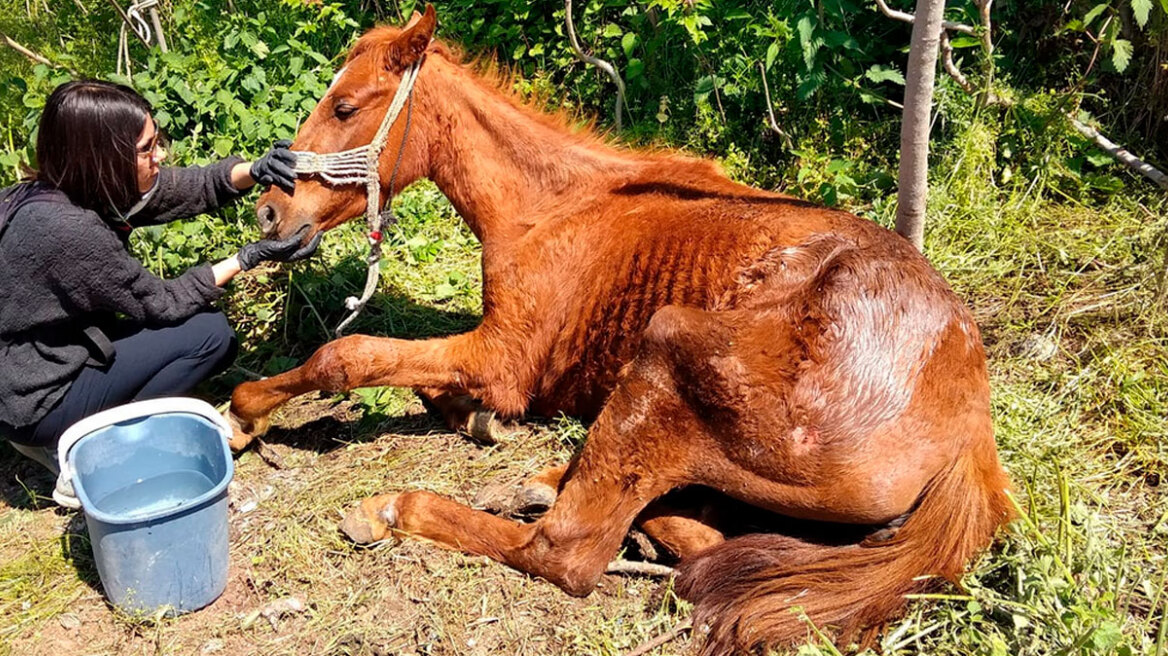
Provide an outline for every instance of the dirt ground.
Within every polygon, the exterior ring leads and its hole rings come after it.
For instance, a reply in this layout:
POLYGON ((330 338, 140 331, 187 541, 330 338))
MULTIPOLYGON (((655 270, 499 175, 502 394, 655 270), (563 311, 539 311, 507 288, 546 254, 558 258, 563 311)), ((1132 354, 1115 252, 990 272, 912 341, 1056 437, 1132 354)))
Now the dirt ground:
MULTIPOLYGON (((336 529, 344 510, 363 497, 385 491, 425 487, 469 503, 487 487, 503 488, 570 455, 570 446, 556 422, 519 424, 500 446, 482 447, 447 431, 414 402, 398 417, 361 417, 352 402, 306 397, 283 411, 267 439, 278 468, 251 450, 238 458, 230 495, 230 574, 226 593, 206 609, 173 619, 141 620, 121 616, 103 599, 81 515, 56 508, 49 499, 53 479, 9 449, 0 449, 0 586, 0 654, 55 656, 62 654, 623 654, 683 621, 687 617, 663 579, 606 575, 600 588, 586 599, 571 598, 552 586, 489 561, 448 552, 413 539, 355 548, 336 529)), ((689 637, 681 637, 653 653, 677 654, 690 652, 689 637)))

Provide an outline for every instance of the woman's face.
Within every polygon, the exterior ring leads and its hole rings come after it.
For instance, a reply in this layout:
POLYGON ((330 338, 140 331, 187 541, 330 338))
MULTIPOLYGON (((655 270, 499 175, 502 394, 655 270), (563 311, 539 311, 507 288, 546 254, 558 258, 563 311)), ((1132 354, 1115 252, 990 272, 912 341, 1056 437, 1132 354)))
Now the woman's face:
POLYGON ((166 154, 160 142, 159 133, 152 117, 148 116, 136 143, 138 181, 139 191, 144 194, 152 188, 159 173, 159 164, 165 159, 166 154))

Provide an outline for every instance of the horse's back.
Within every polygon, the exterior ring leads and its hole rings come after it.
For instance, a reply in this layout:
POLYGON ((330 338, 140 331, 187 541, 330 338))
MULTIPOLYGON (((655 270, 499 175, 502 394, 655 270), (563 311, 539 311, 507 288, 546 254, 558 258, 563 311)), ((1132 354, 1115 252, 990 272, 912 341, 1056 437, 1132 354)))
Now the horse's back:
POLYGON ((886 304, 907 303, 937 311, 923 313, 914 321, 961 308, 940 277, 908 243, 890 231, 848 213, 827 209, 807 202, 738 185, 724 178, 711 180, 697 176, 688 181, 652 177, 618 185, 572 215, 555 217, 527 235, 528 259, 543 271, 534 283, 555 287, 554 302, 544 309, 548 317, 558 317, 557 330, 533 397, 532 410, 541 414, 560 411, 595 417, 616 380, 619 370, 635 356, 654 312, 669 305, 711 310, 730 310, 776 303, 777 295, 788 294, 796 266, 820 266, 814 259, 836 259, 838 297, 853 297, 839 305, 842 319, 865 308, 864 289, 879 289, 886 304), (845 252, 844 256, 820 253, 825 247, 845 252))

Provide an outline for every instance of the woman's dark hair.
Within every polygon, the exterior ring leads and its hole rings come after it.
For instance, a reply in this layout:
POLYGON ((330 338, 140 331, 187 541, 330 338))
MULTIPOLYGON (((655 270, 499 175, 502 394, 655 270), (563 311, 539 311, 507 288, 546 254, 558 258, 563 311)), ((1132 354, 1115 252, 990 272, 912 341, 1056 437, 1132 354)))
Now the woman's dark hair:
POLYGON ((137 141, 152 110, 150 104, 134 90, 126 86, 95 80, 81 80, 63 83, 50 94, 43 111, 37 139, 37 180, 60 189, 77 205, 95 211, 104 216, 126 212, 141 198, 137 172, 137 141))

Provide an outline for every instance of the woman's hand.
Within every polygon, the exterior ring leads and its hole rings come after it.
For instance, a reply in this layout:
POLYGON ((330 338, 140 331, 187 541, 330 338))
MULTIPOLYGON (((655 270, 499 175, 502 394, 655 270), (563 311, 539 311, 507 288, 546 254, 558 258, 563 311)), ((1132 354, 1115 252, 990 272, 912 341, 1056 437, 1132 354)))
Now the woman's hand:
POLYGON ((277 261, 290 262, 304 259, 312 255, 319 246, 323 232, 318 232, 307 245, 300 246, 301 236, 297 234, 283 240, 265 239, 245 245, 237 254, 211 266, 216 285, 222 287, 232 280, 238 273, 252 268, 263 261, 277 261))
POLYGON ((301 237, 299 233, 283 240, 271 239, 264 239, 246 245, 241 248, 237 256, 240 267, 244 271, 249 270, 261 262, 266 261, 292 262, 304 259, 312 255, 319 245, 324 232, 317 232, 309 243, 301 246, 301 237))
POLYGON ((296 156, 289 148, 292 142, 287 140, 279 140, 274 143, 272 147, 266 154, 250 165, 247 172, 249 176, 254 182, 264 186, 276 185, 288 193, 292 193, 297 176, 295 172, 296 156))

